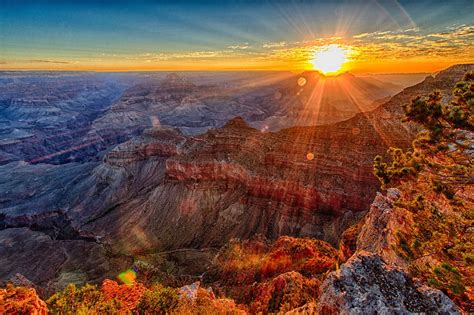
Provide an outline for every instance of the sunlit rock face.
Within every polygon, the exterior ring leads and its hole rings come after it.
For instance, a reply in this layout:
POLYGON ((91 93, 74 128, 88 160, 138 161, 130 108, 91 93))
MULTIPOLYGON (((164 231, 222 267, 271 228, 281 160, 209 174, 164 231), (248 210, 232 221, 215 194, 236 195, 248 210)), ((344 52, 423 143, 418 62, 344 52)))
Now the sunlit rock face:
MULTIPOLYGON (((351 121, 327 127, 294 128, 275 133, 263 133, 250 127, 240 118, 233 119, 222 128, 212 130, 201 136, 184 138, 179 134, 176 148, 155 152, 159 165, 161 179, 156 187, 147 187, 148 192, 118 205, 105 215, 91 221, 84 228, 94 232, 105 231, 105 224, 110 234, 104 233, 105 240, 128 251, 148 249, 155 247, 174 248, 190 246, 219 246, 232 237, 248 238, 256 233, 261 233, 271 238, 286 235, 317 237, 335 243, 344 229, 356 221, 367 209, 379 184, 371 175, 373 155, 386 151, 387 145, 408 146, 410 137, 409 129, 388 125, 376 126, 388 134, 392 133, 390 138, 383 140, 366 116, 357 117, 358 127, 351 121), (314 155, 308 160, 309 151, 314 155)), ((125 156, 126 163, 133 154, 134 144, 144 144, 135 148, 136 158, 143 159, 144 147, 150 147, 150 140, 136 140, 124 143, 106 156, 107 164, 119 165, 113 160, 118 156, 125 156)), ((120 172, 129 172, 135 167, 124 163, 120 172)), ((164 148, 162 143, 151 145, 157 148, 164 148)), ((163 141, 155 137, 157 143, 163 141)))
POLYGON ((393 206, 400 196, 400 192, 396 189, 390 188, 386 197, 378 192, 370 207, 364 223, 357 238, 357 250, 363 250, 369 252, 378 254, 385 261, 389 263, 393 263, 403 268, 407 269, 407 261, 400 257, 392 245, 398 243, 397 233, 404 232, 402 233, 413 234, 413 216, 408 210, 393 206))

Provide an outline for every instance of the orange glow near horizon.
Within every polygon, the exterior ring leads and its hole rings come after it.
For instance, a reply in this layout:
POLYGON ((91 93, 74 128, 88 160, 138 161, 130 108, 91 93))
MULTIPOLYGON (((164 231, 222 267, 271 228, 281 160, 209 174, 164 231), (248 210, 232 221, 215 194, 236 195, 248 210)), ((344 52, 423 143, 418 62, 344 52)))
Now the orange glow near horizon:
POLYGON ((382 48, 378 50, 372 47, 354 45, 348 41, 339 40, 337 43, 320 45, 308 44, 307 46, 278 48, 271 51, 260 52, 258 56, 251 54, 247 55, 243 52, 236 56, 231 52, 214 57, 202 57, 175 55, 171 54, 165 57, 129 55, 94 58, 95 57, 83 58, 71 61, 66 56, 60 59, 24 61, 20 59, 4 61, 0 58, 0 71, 86 71, 109 72, 146 71, 291 71, 297 73, 308 70, 317 70, 326 75, 336 75, 347 71, 355 74, 386 73, 434 73, 455 64, 464 63, 473 63, 473 59, 466 56, 420 56, 405 58, 386 52, 382 48))

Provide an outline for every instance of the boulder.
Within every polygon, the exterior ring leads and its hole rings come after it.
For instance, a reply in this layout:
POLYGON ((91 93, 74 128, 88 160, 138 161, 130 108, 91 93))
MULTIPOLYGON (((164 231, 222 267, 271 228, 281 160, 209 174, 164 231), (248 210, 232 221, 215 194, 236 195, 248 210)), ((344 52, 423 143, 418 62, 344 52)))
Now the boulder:
POLYGON ((459 314, 459 308, 445 294, 438 290, 416 283, 400 268, 386 263, 377 254, 361 251, 348 260, 340 269, 330 274, 323 283, 320 289, 321 295, 318 306, 319 314, 405 314, 416 313, 439 314, 459 314))

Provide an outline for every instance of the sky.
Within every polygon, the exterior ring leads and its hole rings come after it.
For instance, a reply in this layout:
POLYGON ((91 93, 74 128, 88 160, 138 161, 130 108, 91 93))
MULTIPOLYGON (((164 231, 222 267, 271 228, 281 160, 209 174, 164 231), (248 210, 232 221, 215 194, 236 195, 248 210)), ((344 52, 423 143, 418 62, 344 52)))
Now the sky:
POLYGON ((347 51, 347 60, 342 70, 356 73, 433 72, 456 63, 474 62, 474 1, 369 1, 311 1, 307 0, 283 1, 138 1, 40 1, 0 0, 0 70, 87 70, 100 71, 213 70, 284 70, 299 71, 313 68, 311 58, 327 45, 336 45, 347 51))

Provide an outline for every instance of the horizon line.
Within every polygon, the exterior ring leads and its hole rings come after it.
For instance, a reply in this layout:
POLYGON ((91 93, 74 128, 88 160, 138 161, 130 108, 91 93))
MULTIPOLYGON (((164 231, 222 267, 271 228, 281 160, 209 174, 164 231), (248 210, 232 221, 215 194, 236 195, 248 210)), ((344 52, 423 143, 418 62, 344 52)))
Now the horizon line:
MULTIPOLYGON (((248 69, 216 70, 182 70, 184 69, 176 70, 77 70, 55 69, 0 69, 0 72, 51 72, 74 73, 147 73, 170 72, 276 72, 274 73, 281 72, 301 73, 308 72, 320 72, 315 70, 277 70, 255 69, 248 69)), ((452 64, 452 65, 433 72, 426 71, 410 72, 358 72, 346 71, 337 75, 348 73, 360 75, 376 74, 377 75, 392 75, 397 74, 402 75, 429 74, 433 74, 456 65, 467 64, 472 64, 470 63, 461 63, 457 64, 452 64)))

